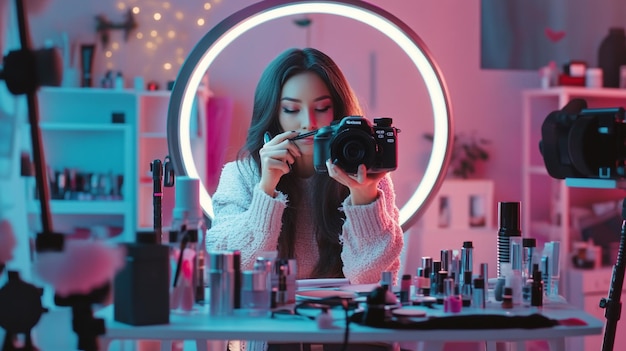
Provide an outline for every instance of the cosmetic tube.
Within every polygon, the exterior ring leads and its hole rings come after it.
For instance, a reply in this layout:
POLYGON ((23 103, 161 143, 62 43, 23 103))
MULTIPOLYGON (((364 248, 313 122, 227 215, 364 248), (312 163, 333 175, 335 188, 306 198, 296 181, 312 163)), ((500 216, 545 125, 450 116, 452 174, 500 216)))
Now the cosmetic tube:
POLYGON ((95 46, 94 44, 84 44, 80 46, 81 67, 82 71, 81 84, 82 87, 91 87, 93 79, 93 66, 95 46))

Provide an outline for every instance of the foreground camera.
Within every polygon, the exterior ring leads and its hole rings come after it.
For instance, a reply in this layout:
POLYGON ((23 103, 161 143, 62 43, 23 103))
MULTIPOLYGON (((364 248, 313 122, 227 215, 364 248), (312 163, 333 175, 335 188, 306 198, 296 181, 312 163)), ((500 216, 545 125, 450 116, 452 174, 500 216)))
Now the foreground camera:
POLYGON ((626 135, 625 110, 621 107, 611 108, 587 109, 587 101, 580 99, 573 99, 561 110, 552 112, 546 118, 542 126, 542 139, 540 143, 540 149, 547 170, 550 176, 557 179, 574 178, 588 178, 613 179, 626 178, 626 135))
POLYGON ((348 173, 356 175, 359 165, 364 164, 370 173, 392 171, 397 168, 397 134, 399 130, 392 126, 392 118, 375 118, 373 127, 368 120, 360 116, 347 116, 340 121, 334 123, 329 126, 320 128, 314 138, 314 166, 317 172, 323 173, 327 172, 326 160, 331 159, 333 163, 348 173))

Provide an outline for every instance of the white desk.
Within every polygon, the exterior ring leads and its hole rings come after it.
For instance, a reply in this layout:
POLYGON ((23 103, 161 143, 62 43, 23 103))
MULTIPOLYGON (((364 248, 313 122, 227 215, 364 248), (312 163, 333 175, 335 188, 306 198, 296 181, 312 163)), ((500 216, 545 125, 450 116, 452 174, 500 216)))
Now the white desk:
MULTIPOLYGON (((205 311, 187 315, 171 314, 170 324, 136 327, 114 321, 113 316, 113 308, 110 306, 96 313, 98 317, 105 319, 107 332, 102 338, 102 349, 106 351, 111 340, 125 340, 149 339, 162 341, 162 350, 169 351, 172 340, 195 340, 198 351, 207 350, 206 340, 265 340, 277 342, 343 343, 345 321, 335 322, 336 329, 319 330, 314 321, 299 317, 255 318, 238 316, 217 318, 208 316, 205 311)), ((515 342, 519 348, 524 348, 523 341, 536 340, 548 340, 553 351, 565 351, 565 337, 599 334, 603 331, 603 322, 579 309, 567 304, 555 304, 542 308, 541 313, 552 319, 578 318, 586 322, 587 326, 559 326, 551 328, 533 329, 456 330, 397 330, 366 327, 354 323, 350 324, 349 342, 399 342, 404 346, 409 343, 418 344, 413 348, 424 350, 441 350, 445 342, 464 341, 486 341, 487 350, 495 349, 495 342, 502 341, 515 342)), ((511 310, 505 310, 495 307, 486 310, 464 309, 464 313, 503 313, 530 314, 538 310, 521 307, 511 310)), ((444 315, 440 304, 437 310, 427 309, 429 315, 444 315)))

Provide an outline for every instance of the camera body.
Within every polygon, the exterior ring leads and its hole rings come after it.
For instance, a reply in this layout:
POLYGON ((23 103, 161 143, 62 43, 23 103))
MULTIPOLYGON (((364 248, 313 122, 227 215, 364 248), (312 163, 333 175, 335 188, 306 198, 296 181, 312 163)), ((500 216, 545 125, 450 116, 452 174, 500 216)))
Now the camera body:
POLYGON ((319 129, 314 138, 314 166, 316 171, 320 173, 327 173, 326 160, 330 159, 347 173, 356 175, 359 164, 364 164, 370 173, 392 171, 397 168, 397 135, 399 130, 392 126, 392 118, 375 118, 373 126, 368 119, 358 116, 347 116, 340 121, 319 129))
POLYGON ((619 179, 626 178, 626 133, 625 112, 624 108, 604 108, 588 109, 584 100, 572 100, 563 110, 551 112, 546 118, 542 126, 542 139, 540 143, 540 149, 547 170, 550 176, 557 179, 574 178, 619 179))

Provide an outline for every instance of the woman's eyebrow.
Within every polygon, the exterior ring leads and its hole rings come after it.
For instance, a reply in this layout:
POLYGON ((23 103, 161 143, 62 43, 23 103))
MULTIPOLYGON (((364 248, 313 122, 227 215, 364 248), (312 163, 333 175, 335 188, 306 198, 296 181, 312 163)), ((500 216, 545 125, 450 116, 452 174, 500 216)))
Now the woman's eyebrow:
MULTIPOLYGON (((297 99, 288 97, 284 97, 280 100, 283 101, 301 102, 303 102, 299 99, 297 99)), ((325 96, 321 96, 313 100, 315 102, 327 99, 331 99, 332 98, 328 95, 323 95, 325 96)))

